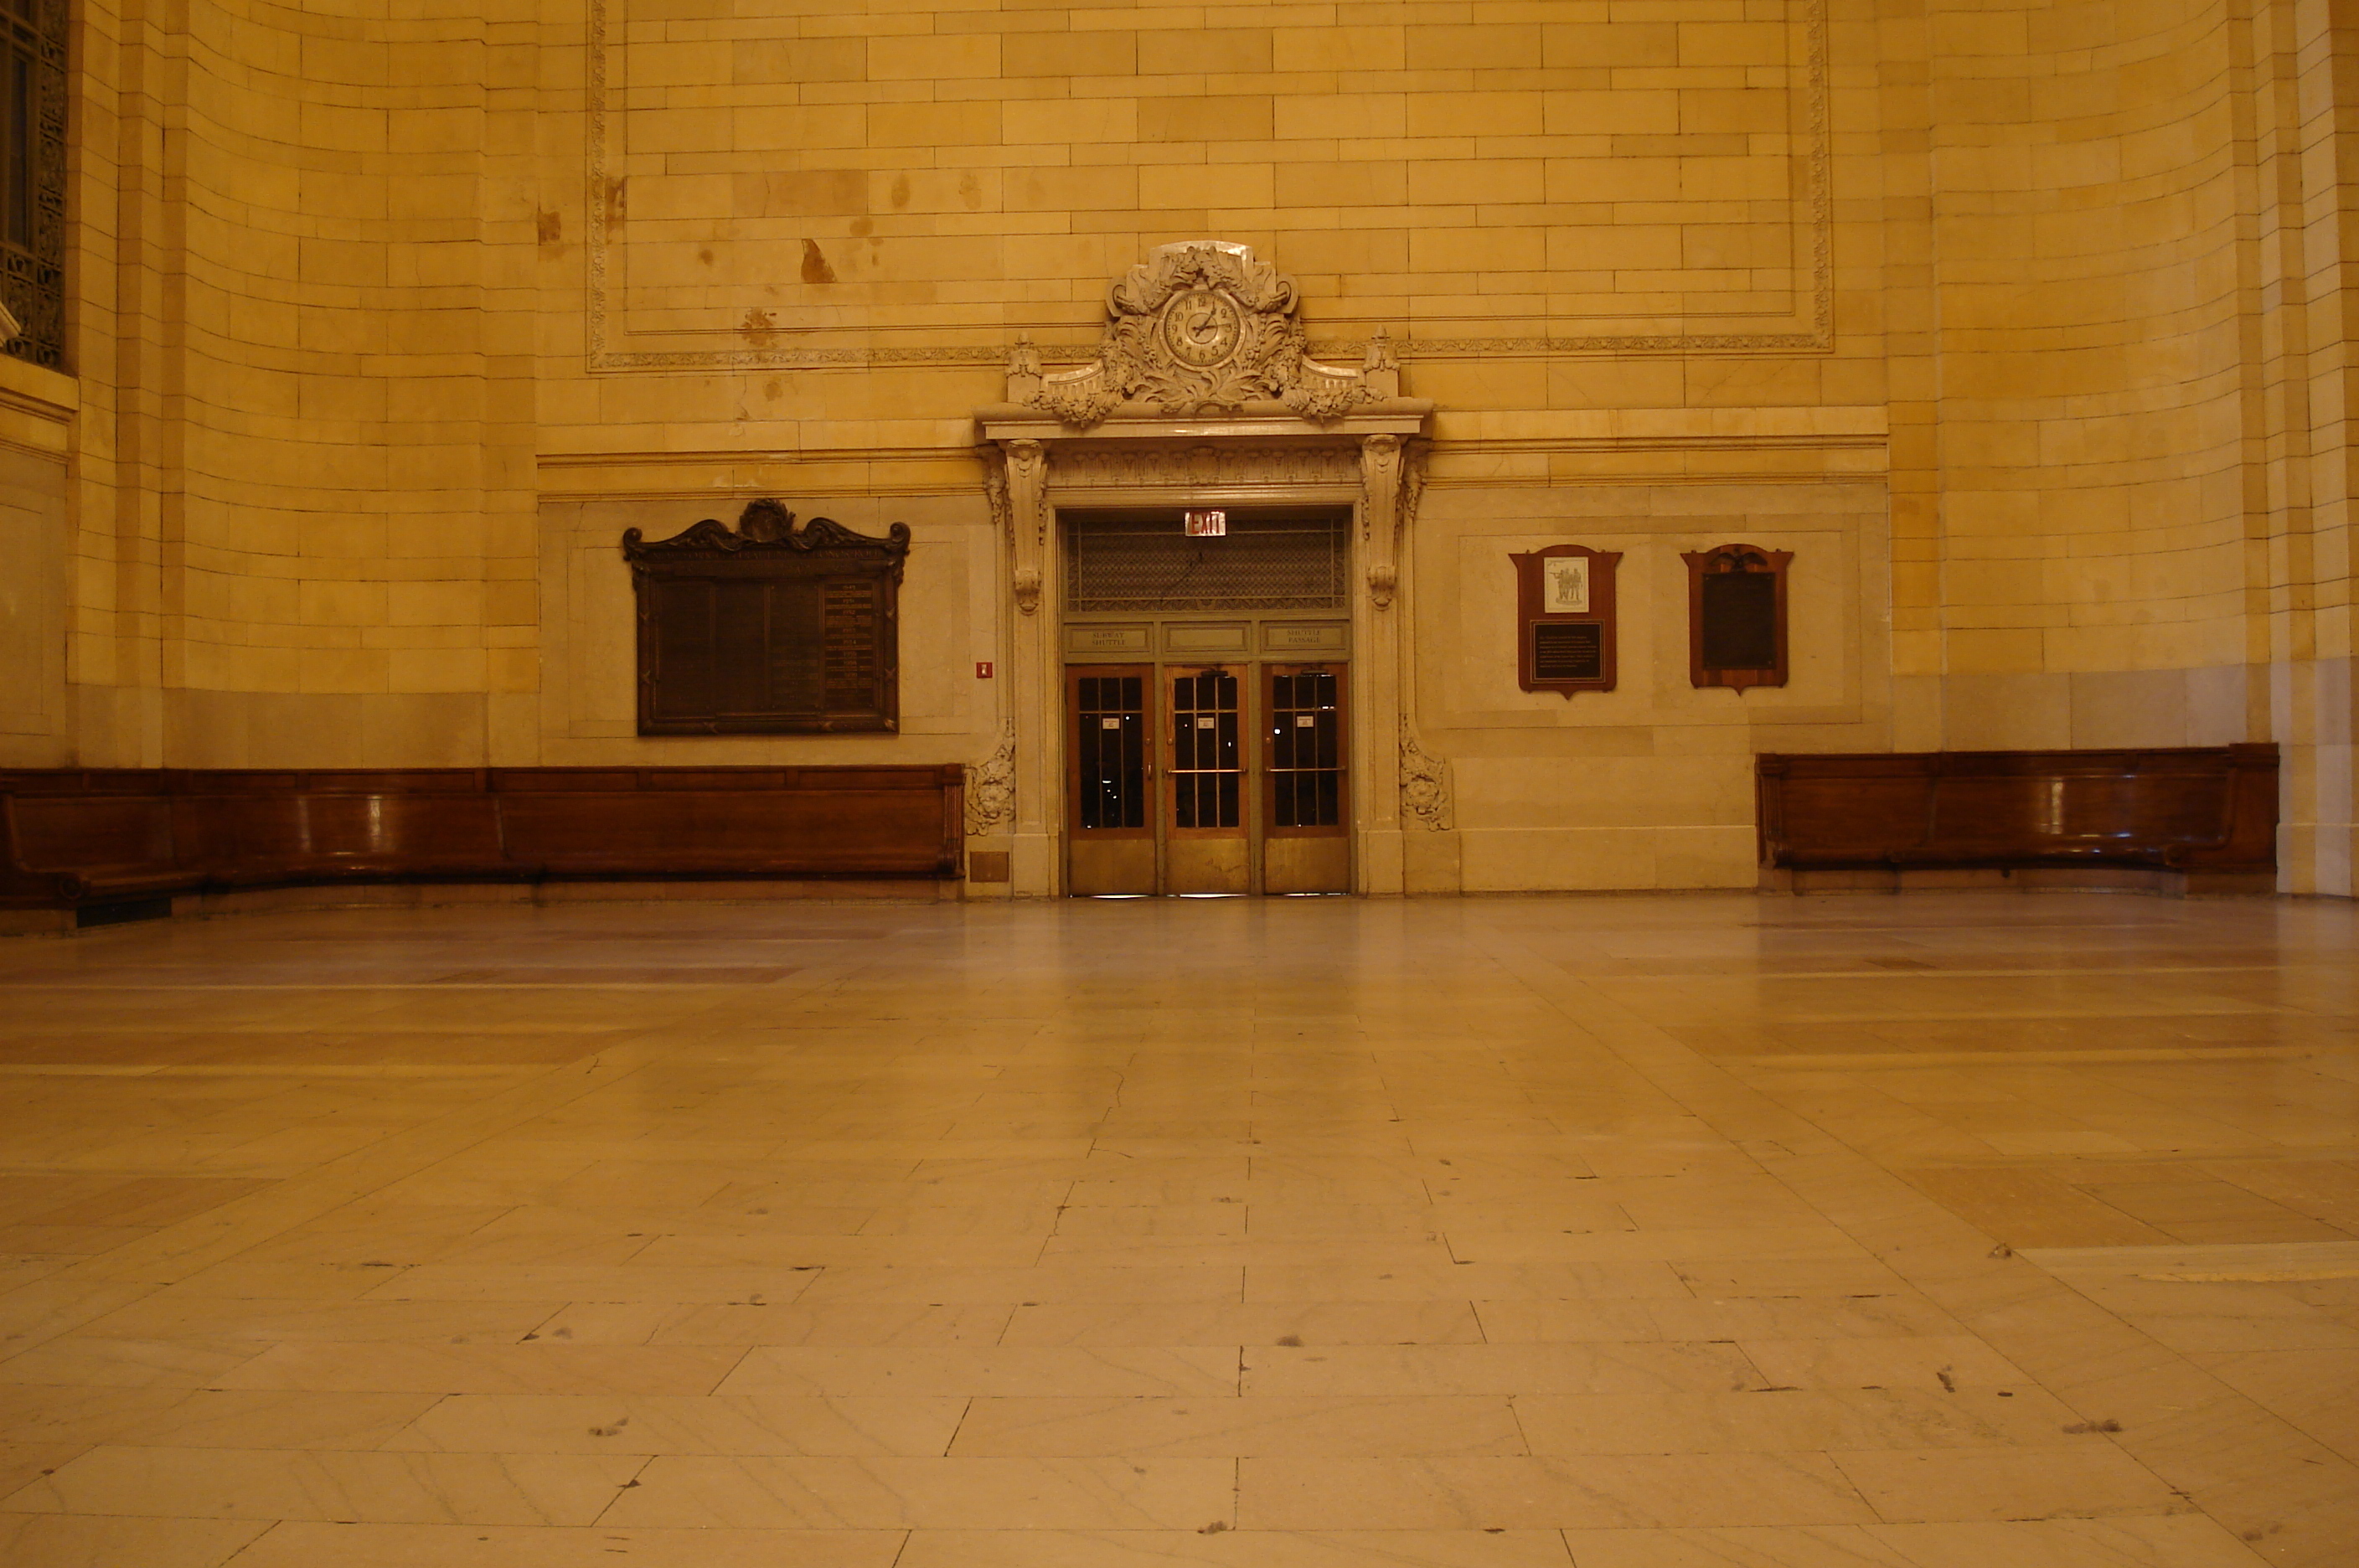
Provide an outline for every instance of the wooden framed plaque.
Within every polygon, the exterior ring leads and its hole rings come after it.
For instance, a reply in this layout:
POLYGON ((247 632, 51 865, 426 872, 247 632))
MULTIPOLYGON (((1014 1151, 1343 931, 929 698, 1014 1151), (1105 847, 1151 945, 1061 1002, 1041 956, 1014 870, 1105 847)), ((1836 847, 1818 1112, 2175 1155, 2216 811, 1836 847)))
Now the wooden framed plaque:
POLYGON ((749 503, 735 529, 709 518, 669 539, 648 541, 635 528, 625 533, 622 550, 632 570, 637 609, 638 734, 645 735, 857 733, 897 730, 897 593, 912 536, 907 524, 894 523, 884 539, 862 535, 823 517, 797 528, 794 515, 773 499, 749 503))
POLYGON ((1568 543, 1528 553, 1510 554, 1518 573, 1518 634, 1520 685, 1527 691, 1555 691, 1568 699, 1577 691, 1613 691, 1616 679, 1616 633, 1614 574, 1621 554, 1568 543))
POLYGON ((1689 572, 1689 607, 1691 684, 1697 688, 1783 686, 1788 680, 1788 609, 1787 570, 1793 553, 1734 542, 1706 550, 1681 553, 1689 572))

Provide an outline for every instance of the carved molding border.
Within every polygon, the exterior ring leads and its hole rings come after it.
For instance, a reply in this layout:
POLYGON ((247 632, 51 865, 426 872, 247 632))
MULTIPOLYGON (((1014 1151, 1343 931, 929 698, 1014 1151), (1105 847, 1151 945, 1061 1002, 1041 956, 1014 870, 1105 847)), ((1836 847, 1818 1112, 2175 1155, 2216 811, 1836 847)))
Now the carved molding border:
POLYGON ((1201 441, 1185 448, 1059 446, 1049 459, 1049 485, 1061 490, 1165 488, 1186 489, 1321 486, 1357 487, 1361 482, 1359 454, 1353 445, 1256 448, 1201 441))
MULTIPOLYGON (((1399 359, 1827 353, 1832 351, 1834 291, 1828 0, 1788 0, 1789 24, 1798 10, 1805 40, 1802 93, 1804 132, 1796 226, 1806 229, 1809 264, 1799 329, 1781 332, 1555 334, 1418 337, 1404 324, 1393 332, 1391 347, 1399 359)), ((619 10, 628 0, 586 0, 587 369, 593 374, 656 373, 721 369, 1005 365, 1008 351, 1004 343, 668 350, 630 350, 613 347, 620 311, 611 303, 616 263, 614 232, 624 216, 611 177, 608 147, 610 133, 610 7, 619 10)), ((1325 358, 1359 354, 1367 347, 1364 338, 1309 340, 1308 352, 1325 358)), ((1088 363, 1094 349, 1078 344, 1040 350, 1045 362, 1070 365, 1088 363)), ((887 327, 837 327, 835 332, 905 331, 887 327)))

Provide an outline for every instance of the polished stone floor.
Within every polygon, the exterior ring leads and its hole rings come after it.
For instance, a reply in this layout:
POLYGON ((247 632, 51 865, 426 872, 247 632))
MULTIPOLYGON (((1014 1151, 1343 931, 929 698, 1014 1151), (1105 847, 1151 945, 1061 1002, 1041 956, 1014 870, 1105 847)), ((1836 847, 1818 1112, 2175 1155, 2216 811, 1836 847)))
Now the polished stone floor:
POLYGON ((263 914, 0 944, 0 1560, 14 1568, 561 1568, 616 1563, 776 1568, 2346 1568, 2359 1561, 2359 914, 2344 903, 1924 896, 915 905, 626 905, 263 914))

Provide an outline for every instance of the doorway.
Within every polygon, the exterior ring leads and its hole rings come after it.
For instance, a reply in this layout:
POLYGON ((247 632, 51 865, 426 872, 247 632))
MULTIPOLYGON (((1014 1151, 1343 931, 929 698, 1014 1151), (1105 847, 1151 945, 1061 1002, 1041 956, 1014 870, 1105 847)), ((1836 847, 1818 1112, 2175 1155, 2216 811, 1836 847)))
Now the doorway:
POLYGON ((1178 508, 1062 512, 1068 889, 1078 896, 1208 896, 1350 892, 1353 879, 1347 724, 1350 631, 1345 588, 1351 511, 1333 507, 1228 509, 1221 534, 1190 533, 1178 508))
POLYGON ((1069 887, 1077 896, 1223 895, 1344 893, 1350 890, 1347 671, 1342 661, 1309 663, 1250 659, 1222 665, 1174 661, 1130 666, 1069 665, 1069 887))

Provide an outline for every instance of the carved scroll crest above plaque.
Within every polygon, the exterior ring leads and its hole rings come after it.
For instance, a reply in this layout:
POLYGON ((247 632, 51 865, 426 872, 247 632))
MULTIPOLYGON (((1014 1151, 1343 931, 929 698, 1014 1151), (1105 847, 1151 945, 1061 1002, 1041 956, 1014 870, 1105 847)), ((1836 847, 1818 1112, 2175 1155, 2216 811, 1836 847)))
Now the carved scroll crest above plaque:
POLYGON ((906 523, 893 523, 885 539, 863 535, 827 517, 814 517, 799 528, 795 514, 773 498, 759 498, 745 505, 735 528, 710 517, 669 539, 650 541, 636 528, 625 530, 622 540, 625 558, 635 562, 676 559, 810 555, 878 565, 898 584, 912 537, 906 523))
POLYGON ((1108 318, 1096 361, 1073 370, 1041 375, 1032 344, 1020 341, 1010 356, 1008 400, 1042 409, 1076 427, 1093 426, 1126 401, 1144 403, 1168 415, 1238 411, 1250 402, 1276 401, 1301 418, 1332 420, 1364 402, 1392 395, 1397 376, 1386 354, 1370 354, 1368 367, 1336 367, 1309 358, 1295 283, 1241 244, 1203 241, 1160 246, 1107 290, 1108 318))

